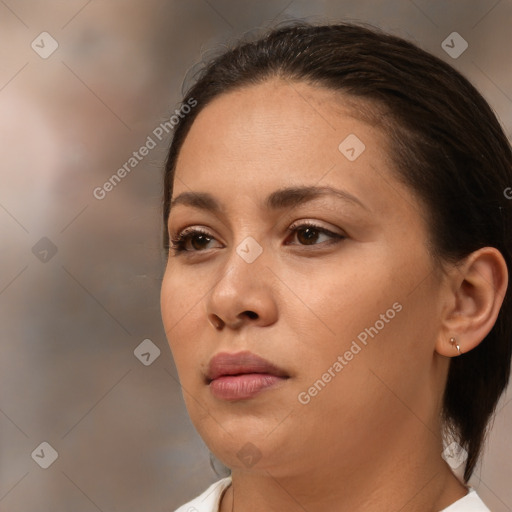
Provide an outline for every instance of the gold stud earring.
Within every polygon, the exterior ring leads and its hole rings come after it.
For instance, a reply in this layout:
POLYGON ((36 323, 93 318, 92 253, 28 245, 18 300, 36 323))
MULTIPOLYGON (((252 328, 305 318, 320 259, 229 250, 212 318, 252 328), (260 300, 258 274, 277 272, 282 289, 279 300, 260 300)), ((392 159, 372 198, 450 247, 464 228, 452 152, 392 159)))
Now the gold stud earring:
POLYGON ((461 355, 461 352, 460 347, 458 343, 456 343, 456 339, 453 337, 450 338, 450 343, 457 348, 458 354, 461 355))

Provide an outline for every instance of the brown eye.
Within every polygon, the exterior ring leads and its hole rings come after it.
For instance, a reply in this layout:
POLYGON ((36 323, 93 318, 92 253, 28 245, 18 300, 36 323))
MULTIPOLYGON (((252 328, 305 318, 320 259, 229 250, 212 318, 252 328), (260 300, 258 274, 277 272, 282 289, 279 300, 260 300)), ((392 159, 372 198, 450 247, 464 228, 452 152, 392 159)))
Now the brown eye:
POLYGON ((211 242, 217 240, 208 233, 196 228, 190 229, 186 229, 179 233, 178 235, 171 239, 171 248, 175 255, 188 252, 190 253, 201 252, 212 247, 210 247, 211 242))
POLYGON ((297 239, 301 244, 306 245, 310 245, 315 244, 319 237, 320 232, 316 229, 311 227, 303 227, 296 231, 297 235, 297 239))
POLYGON ((204 234, 200 233, 201 234, 195 234, 189 237, 189 239, 190 243, 194 250, 201 250, 205 248, 212 239, 212 238, 204 234))
POLYGON ((331 231, 323 227, 308 223, 301 223, 303 224, 293 225, 288 228, 288 230, 292 235, 291 240, 297 239, 297 242, 292 242, 291 245, 310 246, 324 245, 337 242, 347 237, 331 231))

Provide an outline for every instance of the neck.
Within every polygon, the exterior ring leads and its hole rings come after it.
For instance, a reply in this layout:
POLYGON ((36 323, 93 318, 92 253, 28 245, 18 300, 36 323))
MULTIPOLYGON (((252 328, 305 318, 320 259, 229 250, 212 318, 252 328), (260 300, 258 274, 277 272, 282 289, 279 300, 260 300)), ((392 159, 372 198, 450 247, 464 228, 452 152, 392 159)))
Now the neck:
POLYGON ((439 439, 434 438, 431 432, 422 427, 423 436, 419 436, 417 431, 407 437, 403 435, 407 430, 403 429, 397 437, 400 442, 386 440, 387 450, 382 450, 383 439, 379 440, 380 452, 369 453, 367 459, 350 457, 352 464, 348 464, 348 458, 331 452, 328 458, 300 473, 293 471, 279 473, 274 468, 264 469, 257 473, 234 469, 232 473, 232 484, 225 493, 221 505, 220 512, 257 512, 263 510, 270 512, 286 510, 290 512, 332 512, 381 512, 385 510, 406 510, 410 512, 438 512, 464 496, 467 491, 440 456, 442 448, 439 439), (383 456, 377 461, 375 453, 383 456))

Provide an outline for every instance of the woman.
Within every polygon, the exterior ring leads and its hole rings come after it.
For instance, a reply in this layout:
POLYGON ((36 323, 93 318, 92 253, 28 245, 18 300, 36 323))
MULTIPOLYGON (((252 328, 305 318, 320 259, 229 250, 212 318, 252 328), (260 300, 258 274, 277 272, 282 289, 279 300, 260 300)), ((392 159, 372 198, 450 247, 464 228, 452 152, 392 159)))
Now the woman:
POLYGON ((315 26, 301 24, 276 30, 255 43, 242 43, 210 63, 182 103, 190 106, 176 128, 165 171, 164 235, 169 254, 161 298, 163 319, 191 420, 212 452, 232 473, 178 511, 448 511, 488 511, 468 482, 480 454, 486 426, 510 377, 512 306, 507 286, 511 257, 511 205, 503 193, 512 183, 512 152, 497 119, 479 93, 453 68, 409 43, 373 29, 347 24, 315 26), (464 470, 459 480, 446 461, 464 470))

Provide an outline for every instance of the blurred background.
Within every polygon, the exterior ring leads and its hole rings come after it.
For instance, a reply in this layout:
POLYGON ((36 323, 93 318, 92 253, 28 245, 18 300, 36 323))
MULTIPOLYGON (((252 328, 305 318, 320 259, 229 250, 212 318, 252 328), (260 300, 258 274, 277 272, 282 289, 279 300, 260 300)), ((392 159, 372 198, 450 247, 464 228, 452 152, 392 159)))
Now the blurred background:
MULTIPOLYGON (((164 267, 161 239, 162 166, 171 133, 157 139, 154 132, 174 111, 196 65, 211 52, 243 35, 295 17, 316 21, 352 20, 369 22, 412 41, 454 65, 478 87, 496 111, 508 135, 512 134, 511 0, 440 1, 304 0, 45 0, 0 0, 0 368, 0 512, 172 511, 219 478, 209 467, 209 454, 187 417, 159 313, 159 286, 164 267), (455 31, 469 44, 460 56, 464 43, 457 39, 454 50, 441 44, 455 31), (104 185, 122 167, 129 170, 115 185, 104 185)), ((471 482, 494 512, 512 511, 512 394, 510 390, 500 404, 484 457, 471 482)))

